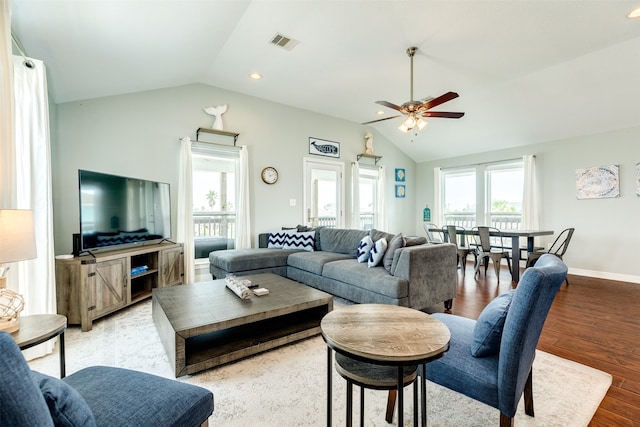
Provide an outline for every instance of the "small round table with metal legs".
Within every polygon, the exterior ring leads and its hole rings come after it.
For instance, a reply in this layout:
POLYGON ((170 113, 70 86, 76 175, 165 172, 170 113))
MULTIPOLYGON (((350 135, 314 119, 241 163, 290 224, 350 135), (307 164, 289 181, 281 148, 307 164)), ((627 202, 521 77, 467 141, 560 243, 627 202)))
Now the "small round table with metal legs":
POLYGON ((21 350, 24 350, 45 342, 59 335, 60 378, 64 378, 66 374, 65 369, 65 357, 64 334, 67 324, 67 317, 55 314, 41 314, 39 315, 29 315, 19 317, 20 325, 20 329, 11 334, 13 338, 21 350))
MULTIPOLYGON (((411 375, 407 376, 407 367, 410 371, 420 364, 426 373, 426 364, 443 356, 449 347, 450 333, 447 327, 437 319, 425 313, 411 308, 382 304, 357 304, 329 312, 321 321, 321 333, 328 347, 327 385, 328 389, 327 404, 327 425, 332 426, 332 350, 342 356, 336 358, 343 375, 351 381, 358 376, 357 366, 349 369, 344 362, 349 359, 369 364, 395 367, 397 381, 395 389, 398 397, 398 425, 403 425, 403 389, 411 375)), ((426 381, 424 374, 421 378, 421 394, 422 424, 426 426, 426 381)), ((370 372, 363 376, 363 383, 370 384, 373 377, 370 372)), ((414 424, 417 425, 417 405, 414 405, 414 424)), ((417 391, 413 396, 416 403, 417 391)))

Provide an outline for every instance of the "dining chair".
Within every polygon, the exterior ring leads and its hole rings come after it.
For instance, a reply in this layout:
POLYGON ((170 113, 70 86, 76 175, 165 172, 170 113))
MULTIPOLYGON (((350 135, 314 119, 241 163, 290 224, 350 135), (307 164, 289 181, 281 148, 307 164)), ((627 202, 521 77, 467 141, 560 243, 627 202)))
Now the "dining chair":
MULTIPOLYGON (((573 234, 575 230, 574 228, 567 228, 562 231, 555 240, 551 246, 548 251, 536 251, 528 253, 526 265, 526 269, 527 268, 534 266, 539 258, 546 253, 552 254, 556 256, 562 260, 565 253, 571 240, 573 234)), ((565 279, 567 285, 569 284, 568 279, 565 279)))
POLYGON ((474 238, 476 241, 476 261, 474 275, 479 273, 481 265, 484 265, 484 270, 485 278, 488 267, 489 259, 492 261, 498 282, 500 282, 500 267, 502 258, 506 259, 510 274, 512 270, 511 267, 509 248, 505 247, 504 238, 500 230, 494 227, 482 226, 477 226, 472 229, 474 238))
MULTIPOLYGON (((449 328, 451 335, 449 350, 440 359, 430 362, 426 369, 426 379, 500 410, 499 425, 503 427, 513 427, 519 402, 524 395, 524 412, 533 418, 534 413, 532 368, 540 335, 552 303, 567 273, 567 266, 557 257, 545 253, 540 257, 536 266, 525 270, 517 287, 495 298, 483 310, 477 320, 451 314, 437 313, 431 314, 449 328)), ((389 394, 387 408, 394 408, 394 396, 389 394)), ((419 368, 419 376, 423 374, 419 368)))
POLYGON ((463 276, 465 273, 467 255, 473 254, 475 258, 474 265, 477 264, 477 260, 476 251, 469 246, 466 237, 466 230, 463 226, 449 225, 443 226, 443 233, 450 243, 454 243, 457 248, 457 253, 458 267, 462 269, 463 276))
POLYGON ((423 225, 426 235, 428 243, 442 243, 444 240, 441 233, 437 231, 435 232, 431 230, 440 230, 442 229, 433 223, 424 222, 423 225))

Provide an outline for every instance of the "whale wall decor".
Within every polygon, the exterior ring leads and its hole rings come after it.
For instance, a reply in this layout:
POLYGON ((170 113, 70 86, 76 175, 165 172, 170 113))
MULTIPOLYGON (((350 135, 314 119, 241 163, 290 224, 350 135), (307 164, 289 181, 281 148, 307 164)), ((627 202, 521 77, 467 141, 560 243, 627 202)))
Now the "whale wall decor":
POLYGON ((340 157, 340 143, 338 142, 320 139, 319 138, 309 137, 309 154, 338 158, 340 157))

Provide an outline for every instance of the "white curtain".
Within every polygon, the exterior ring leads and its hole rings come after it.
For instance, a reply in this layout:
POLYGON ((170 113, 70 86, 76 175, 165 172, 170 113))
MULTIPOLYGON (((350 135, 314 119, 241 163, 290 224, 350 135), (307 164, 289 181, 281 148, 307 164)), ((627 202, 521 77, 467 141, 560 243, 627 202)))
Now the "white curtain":
POLYGON ((441 176, 442 172, 440 167, 436 167, 434 170, 434 181, 433 186, 434 198, 433 203, 431 209, 431 216, 432 220, 436 225, 440 226, 444 226, 441 216, 442 212, 441 201, 441 176))
POLYGON ((386 170, 384 166, 379 166, 378 169, 377 201, 376 212, 377 213, 375 223, 373 227, 379 230, 388 230, 387 224, 385 191, 386 189, 386 170))
MULTIPOLYGON (((15 263, 7 277, 7 287, 23 295, 26 306, 20 315, 41 314, 53 314, 57 312, 56 306, 52 206, 48 98, 45 66, 42 61, 11 55, 10 13, 8 2, 3 1, 1 10, 2 27, 1 62, 2 68, 1 132, 0 193, 0 207, 7 208, 29 209, 33 211, 36 242, 37 259, 15 263)), ((25 358, 31 359, 51 352, 56 341, 52 340, 44 344, 25 351, 25 358)))
POLYGON ((239 154, 239 167, 238 174, 239 180, 238 193, 238 202, 236 224, 236 235, 235 248, 251 248, 251 242, 250 210, 249 187, 248 150, 246 146, 241 146, 239 154))
POLYGON ((192 156, 192 145, 190 137, 185 137, 181 139, 181 149, 179 173, 178 206, 177 241, 183 244, 184 264, 184 272, 183 283, 193 283, 195 276, 195 253, 194 244, 193 213, 192 156))
POLYGON ((360 207, 359 200, 360 202, 359 189, 360 184, 359 181, 359 164, 356 162, 351 162, 351 187, 352 193, 351 214, 351 228, 356 229, 361 228, 360 221, 360 207))
POLYGON ((522 218, 522 225, 524 230, 536 230, 540 229, 540 223, 539 200, 538 196, 539 192, 536 171, 536 161, 534 155, 523 155, 524 171, 523 207, 522 218))
POLYGON ((14 105, 13 64, 11 45, 11 33, 10 4, 9 0, 1 0, 0 15, 0 110, 0 183, 2 187, 0 194, 0 208, 8 208, 15 207, 16 188, 14 183, 15 177, 15 159, 14 126, 14 105))

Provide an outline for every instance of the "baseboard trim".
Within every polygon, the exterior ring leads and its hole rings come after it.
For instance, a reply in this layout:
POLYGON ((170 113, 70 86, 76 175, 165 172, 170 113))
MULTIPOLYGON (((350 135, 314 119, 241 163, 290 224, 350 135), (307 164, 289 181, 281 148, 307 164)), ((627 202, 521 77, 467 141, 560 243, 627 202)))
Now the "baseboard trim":
POLYGON ((584 276, 602 279, 632 283, 636 284, 640 284, 640 276, 637 276, 606 272, 587 270, 583 269, 569 268, 568 274, 575 275, 584 276))

